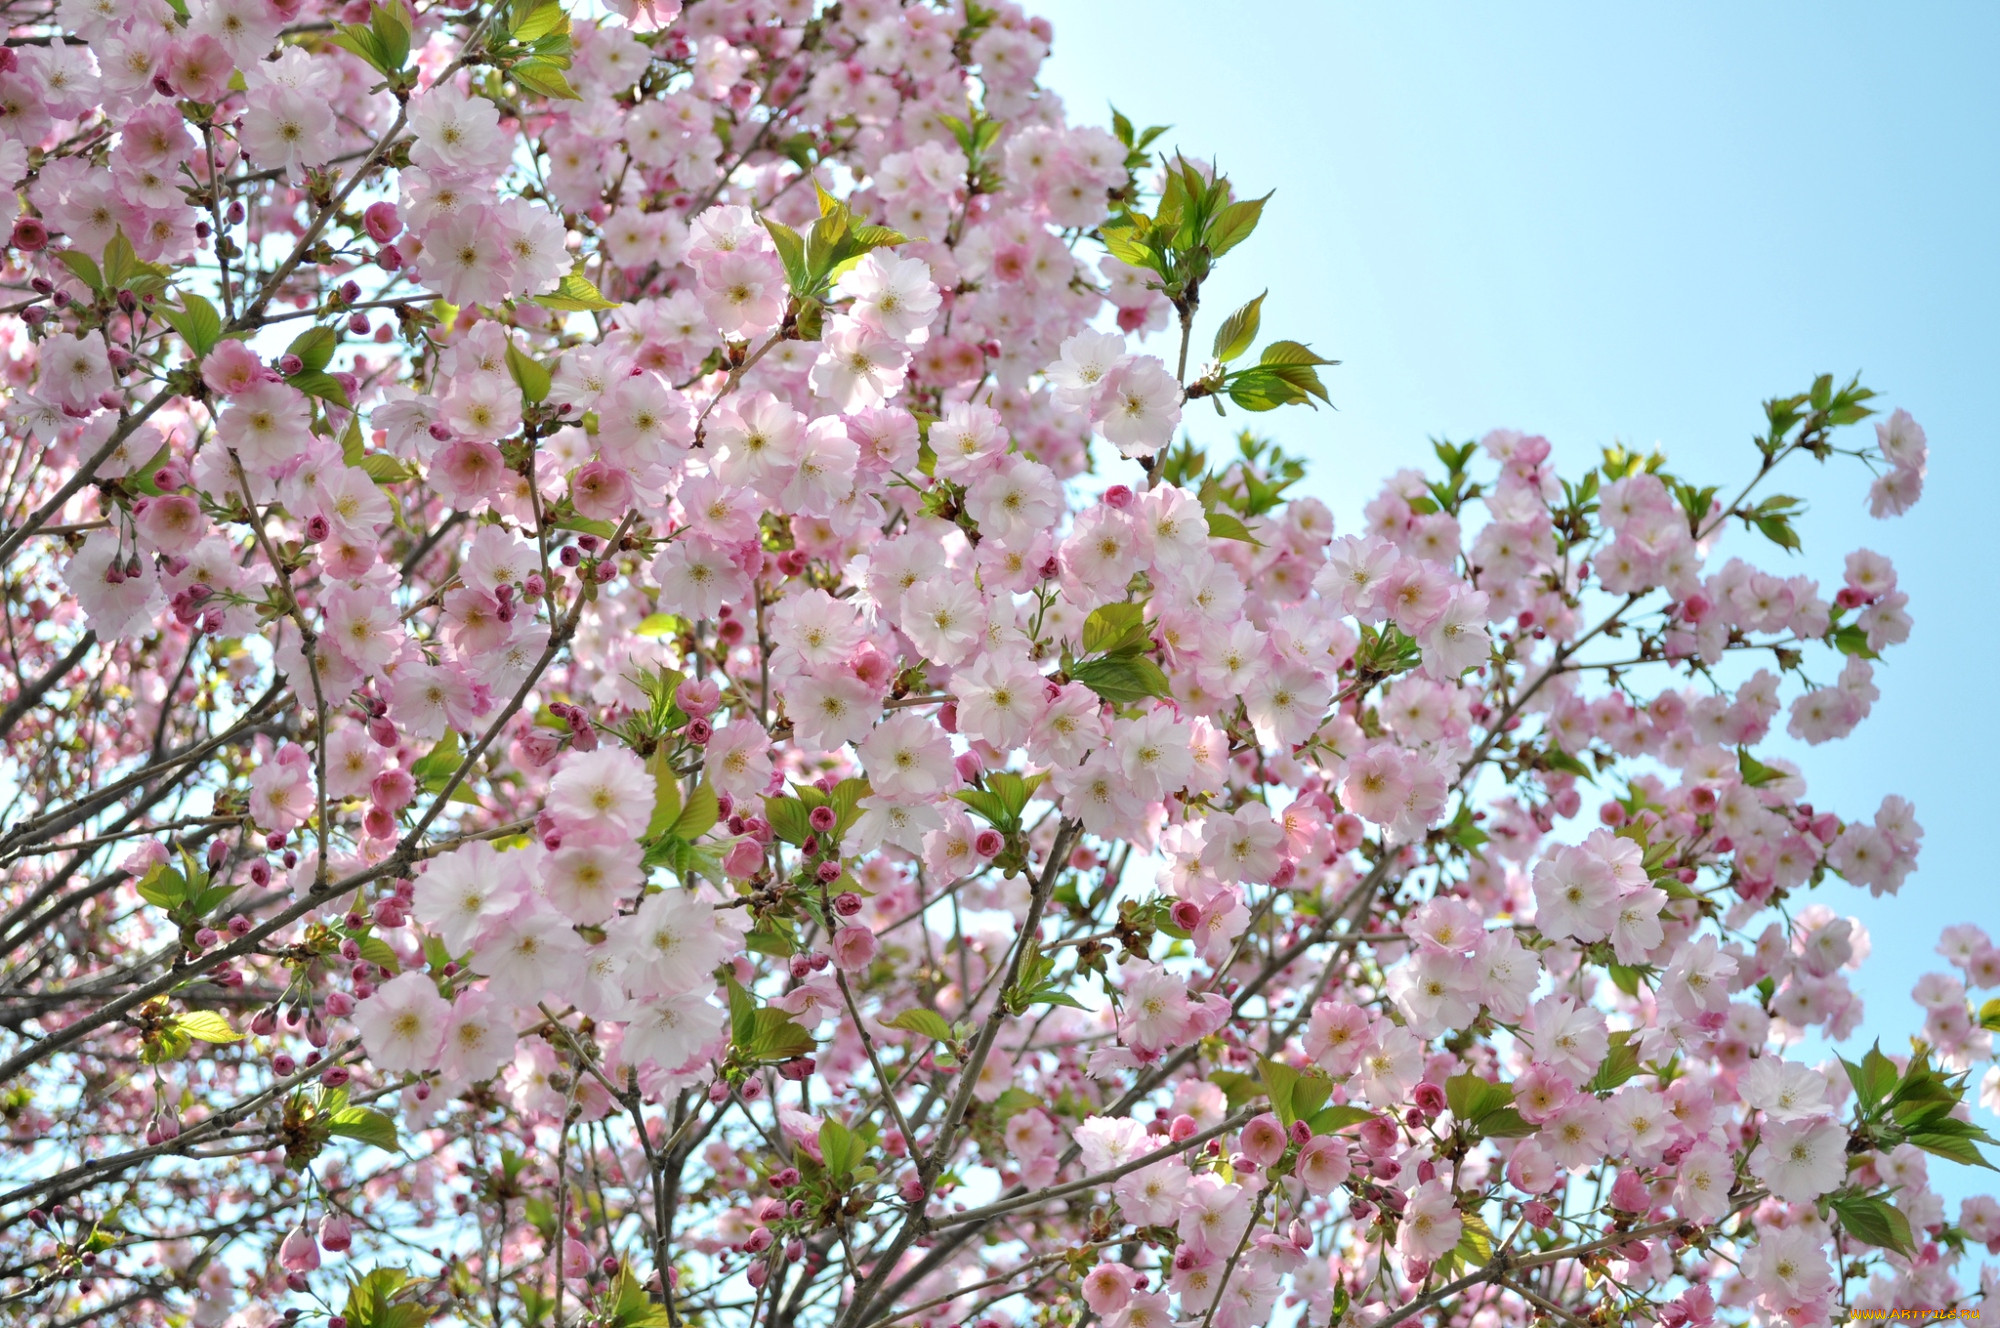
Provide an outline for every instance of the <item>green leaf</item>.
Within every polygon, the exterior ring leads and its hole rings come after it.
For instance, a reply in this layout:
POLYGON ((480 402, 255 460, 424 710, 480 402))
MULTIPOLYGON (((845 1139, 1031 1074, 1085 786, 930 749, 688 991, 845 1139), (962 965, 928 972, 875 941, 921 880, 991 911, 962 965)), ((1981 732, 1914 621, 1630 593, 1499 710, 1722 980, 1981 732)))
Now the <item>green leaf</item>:
POLYGON ((386 973, 393 976, 399 972, 400 966, 395 953, 381 937, 371 935, 361 939, 358 943, 361 958, 381 969, 386 973))
POLYGON ((400 4, 377 3, 372 7, 370 22, 383 62, 384 72, 393 75, 401 70, 409 55, 411 40, 411 30, 400 4))
POLYGON ((1310 1120, 1320 1111, 1330 1096, 1333 1086, 1331 1078, 1316 1069, 1309 1068, 1292 1087, 1292 1105, 1295 1118, 1310 1120))
POLYGON ((1264 1095, 1266 1091, 1262 1082, 1258 1077, 1237 1071, 1217 1070, 1208 1074, 1208 1080, 1224 1091, 1227 1103, 1232 1111, 1238 1109, 1246 1103, 1264 1095))
POLYGON ((1257 547, 1263 547, 1240 518, 1226 511, 1215 510, 1207 513, 1207 529, 1211 538, 1224 538, 1245 542, 1257 547))
POLYGON ((861 816, 860 801, 871 795, 872 787, 865 778, 848 778, 839 782, 828 797, 827 804, 834 808, 837 818, 834 836, 843 836, 861 816))
POLYGON ((1309 403, 1314 398, 1324 401, 1330 400, 1312 364, 1270 359, 1274 350, 1298 344, 1280 342, 1266 348, 1264 363, 1231 373, 1225 380, 1225 389, 1232 402, 1247 410, 1262 412, 1290 404, 1309 403))
POLYGON ((1268 293, 1268 290, 1242 306, 1230 315, 1217 330, 1213 344, 1214 358, 1223 363, 1233 361, 1246 352, 1254 341, 1260 328, 1261 306, 1268 293))
POLYGON ((1871 1245, 1907 1255, 1914 1251, 1913 1233, 1907 1218, 1881 1196, 1873 1196, 1851 1191, 1844 1191, 1831 1196, 1830 1205, 1848 1233, 1871 1245))
POLYGON ((137 891, 143 899, 159 908, 171 910, 185 899, 187 890, 187 881, 180 872, 163 864, 154 866, 136 886, 137 891))
POLYGON ((569 31, 569 20, 558 0, 544 0, 539 4, 534 6, 511 27, 510 36, 516 43, 527 44, 552 33, 569 31))
POLYGON ((202 358, 222 339, 223 323, 220 315, 211 302, 194 292, 182 292, 180 309, 156 306, 153 311, 179 333, 196 359, 202 358))
POLYGON ((674 636, 681 628, 681 620, 673 614, 655 613, 645 617, 634 630, 636 635, 652 639, 659 639, 674 636))
POLYGON ((306 370, 289 376, 286 381, 302 392, 321 399, 343 409, 353 409, 343 386, 332 374, 320 371, 306 370))
POLYGON ((1906 1135, 1905 1141, 1935 1155, 1967 1165, 2000 1171, 1999 1167, 1988 1161, 1977 1146, 1979 1142, 1995 1142, 1982 1129, 1967 1122, 1947 1116, 1926 1122, 1923 1128, 1910 1130, 1906 1135))
POLYGON ((886 1027, 912 1032, 937 1041, 950 1042, 954 1035, 950 1024, 940 1015, 928 1009, 914 1008, 902 1012, 894 1017, 879 1021, 886 1027))
POLYGON ((1088 687, 1102 698, 1115 704, 1133 702, 1150 697, 1165 697, 1171 693, 1170 683, 1163 671, 1152 661, 1142 656, 1113 656, 1079 662, 1069 670, 1070 678, 1088 687))
POLYGON ((352 1328, 376 1328, 379 1312, 388 1307, 395 1294, 408 1282, 407 1274, 398 1269, 380 1268, 353 1281, 343 1312, 352 1328))
POLYGON ((507 345, 506 360, 510 374, 521 390, 525 401, 530 405, 539 404, 546 399, 552 385, 552 375, 547 368, 518 348, 510 338, 507 345))
POLYGON ((1146 635, 1144 605, 1120 602, 1101 606, 1088 616, 1083 627, 1081 645, 1087 653, 1103 653, 1132 652, 1142 650, 1151 643, 1146 635))
POLYGON ((1638 1052, 1631 1031, 1620 1030, 1611 1034, 1608 1055, 1587 1087, 1592 1093, 1606 1093, 1620 1086, 1635 1076, 1639 1068, 1638 1052))
POLYGON ((1894 1063, 1880 1049, 1878 1041, 1858 1065, 1843 1058, 1842 1062, 1858 1099, 1865 1111, 1872 1111, 1884 1102, 1895 1088, 1899 1075, 1894 1063))
POLYGON ((353 54, 385 76, 396 72, 400 65, 391 65, 375 33, 369 26, 360 24, 341 24, 331 38, 332 44, 353 54))
POLYGON ((1513 1091, 1508 1086, 1491 1082, 1472 1074, 1460 1074, 1449 1078, 1445 1084, 1447 1101, 1455 1117, 1474 1126, 1484 1117, 1511 1105, 1513 1101, 1513 1091))
POLYGON ((983 777, 987 787, 986 798, 991 800, 988 807, 979 808, 989 821, 1005 831, 1011 832, 1020 829, 1022 813, 1035 792, 1047 779, 1046 773, 1026 777, 1011 771, 994 771, 983 777))
POLYGON ((1740 775, 1744 783, 1752 787, 1762 787, 1784 776, 1783 772, 1764 764, 1751 755, 1747 748, 1739 748, 1738 766, 1740 775))
POLYGON ((1205 238, 1206 245, 1212 257, 1218 258, 1248 238, 1258 225, 1264 205, 1272 195, 1268 194, 1262 198, 1235 202, 1222 208, 1208 226, 1205 238))
POLYGON ((1010 816, 1003 800, 995 794, 983 789, 966 789, 956 791, 952 796, 971 808, 997 829, 1010 829, 1010 816))
POLYGON ((765 799, 765 817, 778 838, 793 845, 801 845, 812 832, 808 819, 810 809, 800 799, 783 796, 770 796, 765 799))
POLYGON ((1105 223, 1099 228, 1098 237, 1111 256, 1131 266, 1147 270, 1158 271, 1161 264, 1159 253, 1141 236, 1139 228, 1131 224, 1128 219, 1114 219, 1105 223))
POLYGON ((618 302, 606 299, 584 275, 581 262, 572 271, 564 276, 555 292, 533 297, 534 303, 557 311, 597 311, 618 307, 618 302))
POLYGON ((300 334, 288 345, 286 354, 296 356, 302 361, 302 369, 307 372, 318 372, 324 370, 330 362, 338 345, 338 333, 330 327, 316 326, 300 334))
MULTIPOLYGON (((569 83, 561 67, 547 59, 533 58, 514 64, 508 71, 508 76, 523 87, 547 97, 568 100, 581 100, 580 96, 569 83)), ((547 297, 537 297, 538 302, 545 301, 547 297)))
POLYGON ((1314 1134, 1331 1134, 1374 1118, 1375 1113, 1365 1108, 1344 1104, 1338 1104, 1318 1109, 1307 1121, 1314 1134))
POLYGON ((796 292, 805 290, 810 283, 805 257, 805 240, 794 229, 769 217, 763 217, 762 221, 778 252, 791 289, 796 292))
MULTIPOLYGON (((665 1306, 654 1302, 651 1295, 627 1267, 621 1267, 618 1280, 609 1297, 610 1312, 604 1328, 668 1328, 673 1319, 665 1306)), ((531 1318, 526 1322, 537 1323, 542 1320, 531 1318)))
POLYGON ((1298 1118, 1294 1099, 1295 1091, 1305 1075, 1292 1067, 1269 1058, 1262 1058, 1259 1063, 1260 1077, 1274 1109, 1288 1128, 1298 1118))
POLYGON ((851 1172, 862 1151, 853 1132, 840 1122, 829 1117, 820 1124, 818 1139, 822 1161, 828 1172, 837 1177, 851 1172))
POLYGON ((399 1152, 400 1146, 394 1121, 383 1113, 366 1108, 349 1106, 333 1113, 329 1127, 332 1134, 356 1139, 388 1152, 399 1152))
POLYGON ((1990 1031, 2000 1031, 2000 997, 1986 1001, 1980 1008, 1978 1015, 1978 1024, 1982 1029, 1990 1031))
MULTIPOLYGON (((1641 967, 1624 965, 1614 962, 1606 965, 1606 970, 1615 986, 1627 996, 1636 996, 1644 975, 1641 967)), ((1687 891, 1687 897, 1694 897, 1691 891, 1687 891)))
POLYGON ((656 788, 655 805, 643 837, 650 840, 670 832, 681 811, 681 801, 678 784, 669 755, 665 748, 659 748, 646 762, 647 770, 653 775, 656 788))
POLYGON ((462 762, 458 732, 447 729, 443 739, 426 754, 414 763, 410 772, 414 780, 428 791, 436 792, 442 789, 462 762))
POLYGON ((719 803, 712 786, 704 779, 689 796, 673 825, 671 831, 676 837, 692 842, 712 828, 719 819, 719 803))
POLYGON ((1265 366, 1321 366, 1336 365, 1340 362, 1320 357, 1308 347, 1301 343, 1289 340, 1280 340, 1268 344, 1260 356, 1259 364, 1265 366))
POLYGON ((785 1011, 757 1004, 754 997, 730 976, 727 981, 731 1016, 731 1041, 738 1055, 745 1060, 757 1063, 788 1060, 812 1051, 817 1046, 810 1034, 793 1020, 785 1011))
POLYGON ((415 477, 415 472, 399 459, 386 453, 370 453, 363 456, 358 463, 358 468, 378 484, 393 484, 405 482, 415 477))
POLYGON ((781 957, 787 957, 798 952, 799 947, 789 919, 767 916, 745 934, 745 946, 753 952, 781 957))
POLYGON ((1850 622, 1833 629, 1827 638, 1842 654, 1869 660, 1880 658, 1879 654, 1869 646, 1866 631, 1857 623, 1850 622))
POLYGON ((95 292, 101 292, 104 288, 104 280, 96 261, 76 249, 65 249, 56 252, 52 255, 55 260, 62 263, 81 282, 95 292))
POLYGON ((198 1010, 179 1015, 175 1019, 182 1032, 195 1039, 212 1044, 230 1044, 243 1040, 244 1034, 234 1029, 220 1013, 210 1010, 198 1010))
POLYGON ((1462 1213, 1462 1236, 1451 1256, 1465 1265, 1476 1267, 1485 1265, 1492 1256, 1492 1234, 1482 1217, 1476 1213, 1462 1213))
POLYGON ((108 291, 114 291, 128 287, 131 278, 143 270, 130 241, 120 227, 105 247, 102 264, 104 288, 108 291))
POLYGON ((1520 1138, 1536 1134, 1540 1127, 1526 1120, 1515 1107, 1507 1106, 1490 1112, 1480 1118, 1474 1127, 1479 1134, 1491 1138, 1520 1138))

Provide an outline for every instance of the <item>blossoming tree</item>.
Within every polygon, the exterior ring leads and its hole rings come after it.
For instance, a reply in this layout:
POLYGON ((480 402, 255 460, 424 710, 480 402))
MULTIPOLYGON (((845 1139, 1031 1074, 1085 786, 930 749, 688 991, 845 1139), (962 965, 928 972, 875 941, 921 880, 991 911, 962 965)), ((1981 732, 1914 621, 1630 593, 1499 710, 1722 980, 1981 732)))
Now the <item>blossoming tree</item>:
POLYGON ((1875 661, 1911 629, 1890 560, 1857 550, 1836 589, 1778 569, 1799 544, 1781 472, 1817 463, 1867 466, 1875 515, 1902 513, 1922 488, 1923 431, 1830 376, 1769 403, 1741 474, 1710 480, 1626 451, 1564 478, 1545 439, 1500 430, 1388 479, 1352 534, 1297 489, 1304 465, 1243 429, 1256 413, 1327 402, 1326 358, 1201 295, 1266 206, 1124 120, 1081 127, 1035 78, 1051 32, 1005 0, 605 0, 58 0, 6 0, 0 126, 8 217, 0 499, 0 1306, 44 1324, 805 1326, 1831 1322, 1853 1309, 1973 1304, 2000 1206, 1974 1197, 1947 1213, 1929 1169, 1985 1163, 1968 1096, 1993 1098, 2000 950, 1973 925, 1946 932, 1919 1043, 1809 1055, 1854 1033, 1866 938, 1824 883, 1903 887, 1923 833, 1906 802, 1831 811, 1764 743, 1774 724, 1813 745, 1848 734, 1876 699, 1875 661))

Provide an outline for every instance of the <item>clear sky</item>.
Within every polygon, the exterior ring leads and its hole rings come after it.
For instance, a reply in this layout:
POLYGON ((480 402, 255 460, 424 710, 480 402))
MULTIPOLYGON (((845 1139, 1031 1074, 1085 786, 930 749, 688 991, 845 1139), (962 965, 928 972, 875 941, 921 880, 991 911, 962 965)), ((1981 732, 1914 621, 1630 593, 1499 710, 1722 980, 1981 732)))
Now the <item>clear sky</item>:
MULTIPOLYGON (((1909 517, 1882 523, 1867 517, 1858 462, 1784 476, 1779 489, 1811 500, 1798 567, 1837 587, 1843 553, 1862 545, 1893 557, 1917 622, 1912 641, 1877 668, 1882 699, 1854 737, 1804 754, 1814 800, 1848 815, 1870 816, 1886 792, 1911 796, 1927 832, 1919 869, 1896 899, 1877 901, 1835 880, 1819 896, 1868 924, 1875 953, 1856 981, 1870 1007, 1866 1031, 1897 1051, 1921 1022, 1908 990, 1918 972, 1945 967, 1933 951, 1941 925, 1971 919, 2000 934, 1991 754, 2000 750, 2000 716, 1990 699, 1998 640, 1991 600, 2000 470, 1986 394, 2000 383, 2000 264, 1994 247, 2000 207, 2000 7, 1985 5, 1334 4, 1261 0, 1037 0, 1056 30, 1044 81, 1067 99, 1073 118, 1107 124, 1110 102, 1139 124, 1172 124, 1161 146, 1216 160, 1245 195, 1276 189, 1257 235, 1226 258, 1195 343, 1205 349, 1216 319, 1265 287, 1264 335, 1301 339, 1344 364, 1325 373, 1338 413, 1288 409, 1255 421, 1314 460, 1314 487, 1347 530, 1390 469, 1429 460, 1427 436, 1470 439, 1497 425, 1546 434, 1572 473, 1614 441, 1664 449, 1676 471, 1714 483, 1748 475, 1763 398, 1803 390, 1817 371, 1855 372, 1927 427, 1932 451, 1926 496, 1909 517)), ((1222 421, 1190 414, 1198 440, 1224 438, 1222 421)))

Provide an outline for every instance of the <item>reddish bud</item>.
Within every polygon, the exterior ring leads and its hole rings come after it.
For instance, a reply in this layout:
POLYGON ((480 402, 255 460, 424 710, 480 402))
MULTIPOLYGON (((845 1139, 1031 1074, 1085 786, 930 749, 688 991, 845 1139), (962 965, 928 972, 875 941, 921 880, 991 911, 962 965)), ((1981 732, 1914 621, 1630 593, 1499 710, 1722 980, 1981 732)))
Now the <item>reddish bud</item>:
POLYGON ((39 251, 46 246, 49 236, 46 224, 39 218, 29 215, 18 217, 13 227, 10 243, 12 247, 27 252, 39 251))

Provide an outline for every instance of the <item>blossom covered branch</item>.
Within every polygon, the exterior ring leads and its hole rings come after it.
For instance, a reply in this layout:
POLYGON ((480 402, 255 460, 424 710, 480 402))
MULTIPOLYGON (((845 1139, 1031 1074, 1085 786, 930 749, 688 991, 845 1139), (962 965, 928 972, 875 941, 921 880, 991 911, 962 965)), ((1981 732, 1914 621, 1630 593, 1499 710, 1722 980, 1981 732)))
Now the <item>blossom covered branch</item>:
POLYGON ((2000 1204, 1975 1196, 1948 1214, 1928 1168, 1985 1164, 1999 1012, 2000 948, 1971 924, 1945 932, 1919 1043, 1810 1063, 1799 1044, 1850 1040, 1868 941, 1837 892, 1905 888, 1924 832, 1900 797, 1865 815, 1815 806, 1771 729, 1814 746, 1854 731, 1912 623, 1890 559, 1857 549, 1833 589, 1774 560, 1801 552, 1800 502, 1772 491, 1800 466, 1865 467, 1876 517, 1921 497, 1925 434, 1854 379, 1770 400, 1740 474, 1709 478, 1618 448, 1565 475, 1548 440, 1501 429, 1387 478, 1351 534, 1247 417, 1331 402, 1331 359, 1263 328, 1262 297, 1220 317, 1201 297, 1269 205, 1120 116, 1088 127, 1036 80, 1053 33, 1013 4, 949 0, 64 0, 10 5, 0 68, 0 170, 7 178, 0 536, 0 1306, 40 1322, 228 1325, 1007 1325, 1833 1322, 1858 1309, 1971 1306, 1992 1289, 2000 1204))

